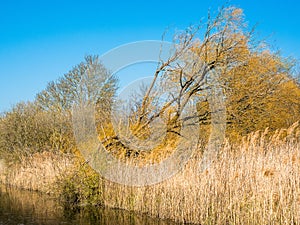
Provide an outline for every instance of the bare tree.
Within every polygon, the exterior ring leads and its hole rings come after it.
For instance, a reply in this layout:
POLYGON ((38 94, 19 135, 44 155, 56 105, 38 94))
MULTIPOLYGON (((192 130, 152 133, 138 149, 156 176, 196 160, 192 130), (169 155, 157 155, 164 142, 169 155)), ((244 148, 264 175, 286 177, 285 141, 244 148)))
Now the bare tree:
POLYGON ((251 34, 244 31, 245 25, 243 24, 242 13, 240 9, 230 7, 221 9, 218 15, 213 20, 209 14, 205 30, 204 36, 202 40, 197 37, 204 26, 194 26, 175 36, 174 41, 176 48, 171 56, 165 61, 160 62, 154 74, 153 80, 144 96, 138 111, 137 123, 141 126, 134 132, 138 133, 147 126, 155 119, 161 116, 172 107, 173 112, 169 122, 173 125, 177 124, 188 102, 193 98, 201 98, 204 92, 208 93, 213 88, 214 82, 218 78, 216 75, 224 73, 224 71, 243 63, 248 54, 242 52, 245 51, 245 44, 250 40, 251 34), (160 105, 160 108, 155 110, 155 113, 149 113, 150 106, 158 93, 154 90, 157 85, 163 84, 166 88, 165 91, 168 97, 164 103, 160 105))
MULTIPOLYGON (((162 118, 166 120, 167 128, 167 132, 180 136, 181 125, 196 117, 199 118, 199 114, 185 114, 186 110, 189 110, 188 104, 194 104, 194 107, 199 101, 203 101, 222 90, 222 82, 220 82, 220 76, 238 65, 242 64, 247 59, 249 50, 248 42, 250 42, 252 32, 246 32, 246 27, 243 21, 243 15, 242 10, 232 7, 228 8, 222 8, 213 19, 209 14, 207 23, 200 25, 190 27, 184 31, 175 35, 173 40, 174 48, 171 52, 170 56, 165 60, 161 59, 154 74, 153 79, 144 94, 141 101, 137 102, 133 115, 128 123, 128 119, 120 117, 120 130, 124 128, 124 123, 130 127, 119 133, 127 135, 129 142, 136 143, 137 139, 132 136, 140 137, 142 143, 149 132, 149 128, 155 119, 162 118), (199 38, 204 28, 203 38, 199 38)), ((124 140, 120 141, 120 135, 116 134, 110 138, 115 141, 118 140, 124 144, 124 140)), ((208 113, 211 115, 217 111, 219 107, 210 106, 212 110, 208 113)), ((173 135, 170 139, 174 139, 173 135)))
MULTIPOLYGON (((110 100, 111 102, 116 90, 117 81, 115 77, 111 75, 100 61, 98 56, 87 56, 84 61, 76 66, 69 72, 55 82, 50 82, 45 90, 40 93, 36 96, 36 101, 39 106, 46 110, 56 111, 60 112, 65 111, 69 111, 75 103, 79 105, 79 101, 87 100, 99 104, 110 100)), ((102 104, 103 107, 106 104, 102 104)))

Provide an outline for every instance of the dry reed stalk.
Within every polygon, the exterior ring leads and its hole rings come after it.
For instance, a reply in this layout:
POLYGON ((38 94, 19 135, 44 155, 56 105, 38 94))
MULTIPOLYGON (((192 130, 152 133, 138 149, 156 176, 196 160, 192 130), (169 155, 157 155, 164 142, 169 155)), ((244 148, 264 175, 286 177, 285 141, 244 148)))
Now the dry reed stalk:
POLYGON ((6 176, 2 179, 2 183, 7 184, 11 186, 15 186, 22 189, 33 190, 37 190, 43 192, 50 193, 54 191, 53 186, 59 177, 63 174, 67 173, 73 164, 71 157, 66 156, 66 155, 48 152, 41 153, 37 153, 29 157, 22 159, 21 163, 13 166, 9 167, 6 176))
MULTIPOLYGON (((101 193, 101 202, 110 207, 130 210, 162 218, 169 218, 179 222, 203 224, 300 224, 300 144, 296 136, 291 134, 297 134, 296 126, 285 130, 278 131, 272 136, 268 136, 268 130, 251 134, 244 138, 241 144, 235 145, 226 142, 220 152, 217 159, 206 172, 199 169, 202 157, 200 151, 191 159, 183 170, 170 179, 156 185, 138 188, 116 184, 106 180, 100 180, 101 193), (290 135, 282 135, 285 133, 290 135)), ((57 175, 64 173, 72 166, 71 159, 47 153, 33 156, 19 167, 8 177, 7 182, 25 188, 35 190, 44 190, 46 185, 51 185, 57 175)))
POLYGON ((201 159, 201 155, 194 156, 183 171, 167 181, 154 186, 137 188, 123 186, 109 182, 105 182, 104 199, 105 204, 112 207, 132 210, 163 218, 170 218, 179 222, 188 222, 202 224, 300 224, 300 161, 299 144, 293 141, 282 142, 278 137, 272 139, 277 142, 271 143, 267 139, 266 132, 257 132, 248 136, 241 145, 237 146, 226 144, 220 153, 218 160, 207 171, 201 172, 199 166, 201 159))

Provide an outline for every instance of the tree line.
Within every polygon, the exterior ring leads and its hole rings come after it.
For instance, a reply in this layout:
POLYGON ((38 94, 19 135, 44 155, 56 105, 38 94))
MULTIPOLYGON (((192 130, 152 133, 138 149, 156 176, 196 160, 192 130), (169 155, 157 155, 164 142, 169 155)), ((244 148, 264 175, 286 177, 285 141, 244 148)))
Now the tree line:
MULTIPOLYGON (((130 122, 126 124, 131 132, 141 140, 146 139, 149 135, 149 126, 157 118, 164 120, 167 125, 168 134, 164 143, 174 142, 184 120, 189 118, 183 118, 184 112, 188 103, 192 98, 196 105, 199 128, 199 138, 207 138, 213 112, 207 99, 211 95, 216 83, 225 96, 226 110, 226 136, 233 141, 237 141, 243 136, 257 130, 261 130, 268 127, 270 131, 288 127, 300 119, 300 90, 299 83, 293 74, 296 61, 283 57, 255 38, 254 31, 247 27, 242 9, 231 7, 224 7, 214 16, 208 15, 207 21, 195 26, 189 27, 185 30, 174 35, 174 43, 177 47, 167 60, 159 62, 151 84, 144 92, 140 101, 133 101, 132 109, 129 113, 130 122), (157 101, 161 96, 165 96, 164 102, 157 101), (218 77, 212 77, 216 72, 218 77)), ((110 73, 100 61, 98 56, 87 56, 82 62, 56 81, 50 82, 44 90, 37 94, 33 102, 19 103, 9 111, 2 113, 0 123, 0 155, 14 159, 42 151, 53 151, 67 153, 73 153, 77 151, 72 128, 72 106, 88 100, 96 106, 96 121, 100 140, 111 149, 119 149, 119 154, 129 158, 133 149, 123 144, 113 127, 110 115, 111 107, 115 100, 116 92, 118 88, 118 78, 110 73)), ((163 151, 164 146, 160 145, 156 151, 163 151)))

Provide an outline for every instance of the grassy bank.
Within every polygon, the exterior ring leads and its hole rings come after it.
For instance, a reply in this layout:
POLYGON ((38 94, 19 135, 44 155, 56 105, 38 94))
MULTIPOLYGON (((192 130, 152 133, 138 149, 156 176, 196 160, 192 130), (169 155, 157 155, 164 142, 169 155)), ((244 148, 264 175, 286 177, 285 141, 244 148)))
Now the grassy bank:
POLYGON ((45 192, 46 193, 54 193, 58 190, 53 189, 56 185, 59 178, 71 172, 74 167, 73 157, 63 154, 54 153, 48 152, 44 152, 40 153, 36 153, 30 156, 24 157, 19 161, 15 163, 5 163, 2 160, 2 170, 0 174, 0 182, 3 184, 29 190, 45 192))
POLYGON ((21 165, 14 167, 7 172, 5 183, 28 189, 46 191, 55 190, 66 203, 71 205, 90 204, 95 204, 135 211, 162 218, 170 218, 179 222, 188 222, 200 224, 300 224, 300 156, 299 149, 300 145, 295 138, 286 138, 282 141, 280 132, 270 137, 260 132, 256 132, 244 138, 242 143, 237 145, 225 144, 221 151, 218 159, 208 171, 200 171, 201 153, 196 153, 186 166, 184 170, 165 182, 152 186, 137 188, 116 184, 102 179, 82 161, 56 155, 44 154, 32 156, 32 159, 24 161, 21 165))

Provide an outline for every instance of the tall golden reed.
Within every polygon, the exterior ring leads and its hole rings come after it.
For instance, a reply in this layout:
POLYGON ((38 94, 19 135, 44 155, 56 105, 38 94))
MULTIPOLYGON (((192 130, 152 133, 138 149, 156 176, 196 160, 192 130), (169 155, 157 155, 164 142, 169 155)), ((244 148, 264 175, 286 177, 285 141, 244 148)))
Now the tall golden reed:
POLYGON ((185 169, 172 178, 158 185, 140 188, 132 188, 104 181, 104 204, 111 207, 127 209, 162 218, 170 218, 179 222, 187 222, 199 224, 300 224, 300 144, 295 139, 288 136, 283 140, 280 135, 267 137, 267 131, 254 133, 244 138, 243 143, 236 146, 226 143, 222 149, 218 158, 208 170, 200 171, 201 154, 195 155, 189 162, 185 169))
MULTIPOLYGON (((170 179, 156 185, 138 188, 121 185, 100 179, 99 184, 100 193, 97 202, 109 207, 124 209, 146 214, 154 217, 167 218, 180 222, 202 224, 300 224, 300 144, 294 127, 276 132, 273 136, 269 136, 268 131, 251 133, 239 144, 234 145, 226 142, 221 150, 217 160, 205 171, 201 171, 201 152, 195 154, 183 170, 170 179)), ((45 153, 45 154, 34 157, 25 164, 7 175, 7 183, 21 187, 44 191, 54 184, 56 180, 65 177, 66 171, 70 174, 77 174, 75 182, 81 182, 84 177, 79 177, 73 159, 66 158, 45 153)))

